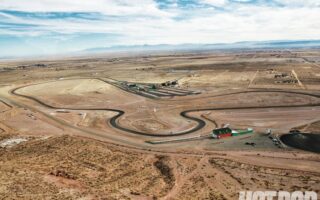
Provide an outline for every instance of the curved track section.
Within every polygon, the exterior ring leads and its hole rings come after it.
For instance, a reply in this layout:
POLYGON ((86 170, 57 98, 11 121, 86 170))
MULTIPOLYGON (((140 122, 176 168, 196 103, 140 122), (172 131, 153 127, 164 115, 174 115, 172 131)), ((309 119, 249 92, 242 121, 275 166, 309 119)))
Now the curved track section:
POLYGON ((125 112, 121 110, 116 109, 100 108, 92 108, 88 109, 76 108, 70 108, 58 107, 47 104, 44 102, 34 97, 17 93, 17 90, 28 86, 23 86, 21 87, 15 88, 14 90, 10 91, 11 94, 25 98, 34 101, 43 106, 50 109, 60 109, 72 111, 78 111, 82 110, 91 111, 106 111, 117 112, 118 114, 112 117, 109 122, 114 128, 127 132, 140 135, 147 136, 163 137, 176 136, 188 134, 199 130, 203 128, 206 124, 203 120, 193 117, 187 115, 187 112, 183 112, 179 114, 187 119, 198 122, 197 123, 197 125, 191 129, 186 131, 179 132, 173 133, 153 134, 139 131, 127 128, 122 126, 117 123, 117 121, 125 112))
MULTIPOLYGON (((17 92, 18 90, 29 86, 36 85, 38 84, 32 84, 30 85, 22 86, 14 89, 10 91, 11 94, 31 100, 36 102, 41 105, 50 109, 61 109, 73 111, 85 110, 88 111, 110 111, 118 113, 109 120, 111 126, 122 131, 134 134, 146 136, 161 137, 166 137, 179 136, 189 134, 197 131, 205 127, 206 123, 204 120, 194 117, 188 115, 188 113, 195 112, 204 111, 227 110, 235 110, 250 109, 273 108, 284 108, 303 107, 320 106, 320 103, 316 104, 290 105, 272 106, 257 106, 235 107, 211 108, 192 109, 181 112, 180 115, 185 118, 193 121, 197 123, 197 125, 191 129, 184 131, 173 133, 152 134, 150 133, 139 131, 122 126, 118 124, 118 120, 121 116, 125 114, 125 112, 121 110, 116 109, 102 108, 92 108, 88 109, 78 108, 72 108, 56 107, 48 104, 34 97, 27 95, 21 94, 17 92)), ((315 97, 319 98, 320 95, 301 92, 288 91, 270 90, 264 91, 246 91, 217 95, 215 96, 224 96, 236 94, 247 93, 275 92, 284 93, 296 94, 315 97)), ((49 82, 55 82, 54 80, 49 82)), ((210 97, 215 97, 214 95, 210 97)), ((106 81, 103 82, 107 83, 106 81)), ((102 79, 96 79, 101 80, 102 79)))

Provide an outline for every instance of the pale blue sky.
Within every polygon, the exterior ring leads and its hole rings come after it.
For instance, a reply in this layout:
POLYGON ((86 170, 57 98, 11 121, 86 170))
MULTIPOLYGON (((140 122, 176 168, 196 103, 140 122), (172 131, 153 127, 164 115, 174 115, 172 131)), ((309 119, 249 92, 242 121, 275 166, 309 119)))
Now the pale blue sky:
POLYGON ((11 56, 45 55, 60 54, 78 51, 89 48, 114 46, 115 45, 170 44, 195 43, 230 43, 240 41, 290 40, 320 39, 320 0, 314 0, 188 0, 63 0, 0 0, 0 57, 11 56))

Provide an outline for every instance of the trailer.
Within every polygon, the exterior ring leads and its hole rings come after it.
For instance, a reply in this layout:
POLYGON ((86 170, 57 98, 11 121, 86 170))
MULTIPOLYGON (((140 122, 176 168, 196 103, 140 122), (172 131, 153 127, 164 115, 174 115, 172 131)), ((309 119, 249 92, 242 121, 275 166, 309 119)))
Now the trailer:
POLYGON ((222 128, 214 129, 212 132, 212 137, 215 138, 219 139, 229 137, 233 136, 232 135, 232 131, 229 127, 226 127, 222 128))
POLYGON ((236 136, 241 135, 253 133, 253 129, 251 128, 246 128, 248 129, 240 130, 232 130, 232 136, 236 136))
POLYGON ((227 126, 225 126, 222 128, 214 129, 212 132, 212 137, 218 139, 224 138, 232 136, 237 136, 247 134, 253 133, 253 129, 251 128, 243 129, 233 130, 227 126))

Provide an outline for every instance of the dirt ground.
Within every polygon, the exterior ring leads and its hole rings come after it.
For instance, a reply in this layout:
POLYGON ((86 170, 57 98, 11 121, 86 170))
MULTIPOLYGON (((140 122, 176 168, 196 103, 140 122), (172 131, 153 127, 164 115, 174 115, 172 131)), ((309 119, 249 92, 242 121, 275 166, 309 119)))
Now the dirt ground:
POLYGON ((311 190, 320 192, 319 156, 303 153, 303 157, 292 152, 279 154, 264 152, 258 154, 244 155, 217 153, 190 154, 176 153, 147 153, 115 145, 77 137, 63 136, 54 136, 47 138, 41 137, 33 139, 10 148, 0 149, 1 161, 1 170, 0 174, 1 180, 0 194, 5 199, 42 199, 46 198, 65 199, 83 198, 88 199, 237 199, 238 191, 245 190, 311 190), (268 160, 279 161, 281 166, 268 166, 268 160), (304 161, 304 168, 300 165, 304 161), (253 160, 257 158, 260 162, 253 160), (237 159, 233 158, 237 155, 237 159))
POLYGON ((254 50, 207 53, 178 53, 174 55, 147 55, 137 56, 77 58, 42 60, 4 61, 0 62, 0 198, 5 199, 238 199, 239 192, 245 190, 257 190, 316 191, 319 196, 320 186, 320 158, 319 154, 291 148, 282 143, 277 144, 273 141, 293 129, 315 134, 320 134, 320 63, 315 58, 320 58, 320 50, 294 50, 290 51, 270 50, 254 50), (233 129, 253 128, 255 133, 217 140, 209 137, 213 129, 228 125, 233 129), (162 86, 162 83, 178 81, 176 85, 162 86), (158 145, 145 141, 161 141, 158 145), (272 129, 272 135, 265 134, 268 129, 272 129))

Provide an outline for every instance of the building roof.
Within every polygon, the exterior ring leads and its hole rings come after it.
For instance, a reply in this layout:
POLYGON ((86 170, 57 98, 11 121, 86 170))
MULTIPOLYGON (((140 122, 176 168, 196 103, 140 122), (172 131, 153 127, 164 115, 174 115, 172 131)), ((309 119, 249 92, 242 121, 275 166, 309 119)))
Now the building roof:
POLYGON ((228 127, 224 128, 220 128, 216 129, 213 130, 213 134, 220 135, 221 134, 225 134, 230 133, 233 131, 228 127))

